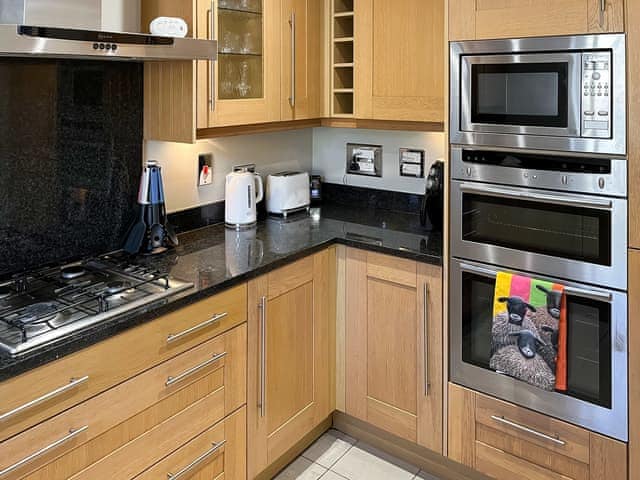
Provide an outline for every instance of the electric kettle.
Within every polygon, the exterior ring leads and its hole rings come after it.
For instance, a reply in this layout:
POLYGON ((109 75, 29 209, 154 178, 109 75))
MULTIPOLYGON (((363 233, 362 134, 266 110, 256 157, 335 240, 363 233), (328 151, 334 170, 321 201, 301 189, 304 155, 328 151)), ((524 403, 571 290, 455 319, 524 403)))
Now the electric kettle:
POLYGON ((240 167, 226 176, 225 197, 225 223, 228 228, 238 229, 249 228, 255 225, 257 221, 257 204, 264 198, 264 191, 262 179, 259 175, 255 173, 248 167, 240 167))

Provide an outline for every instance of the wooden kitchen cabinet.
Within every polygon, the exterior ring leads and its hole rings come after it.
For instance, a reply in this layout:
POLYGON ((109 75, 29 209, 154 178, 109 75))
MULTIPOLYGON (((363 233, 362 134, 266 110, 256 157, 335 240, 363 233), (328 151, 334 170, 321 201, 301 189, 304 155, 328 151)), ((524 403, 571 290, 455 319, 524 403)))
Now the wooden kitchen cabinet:
POLYGON ((248 417, 248 478, 253 478, 274 462, 330 415, 330 399, 329 316, 331 309, 329 252, 323 251, 257 278, 249 283, 248 363, 248 417))
POLYGON ((442 338, 442 279, 440 267, 349 248, 346 259, 346 381, 346 413, 434 451, 442 453, 443 420, 442 415, 443 365, 442 338))
POLYGON ((462 40, 505 38, 615 32, 624 32, 624 0, 541 0, 533 2, 529 0, 449 0, 449 40, 462 40))
POLYGON ((144 134, 146 140, 161 140, 193 143, 197 138, 209 136, 214 128, 319 118, 321 111, 321 52, 322 0, 184 0, 176 3, 159 0, 142 0, 142 28, 147 30, 149 21, 157 16, 183 16, 190 24, 189 35, 202 39, 216 39, 218 43, 218 60, 214 63, 206 61, 158 62, 145 62, 144 134))
POLYGON ((445 48, 444 28, 445 20, 443 0, 358 0, 354 6, 354 27, 355 99, 355 117, 363 119, 432 122, 440 123, 444 121, 445 90, 444 83, 445 48))
POLYGON ((49 480, 65 479, 132 478, 241 407, 246 404, 246 325, 241 325, 136 376, 22 433, 0 443, 0 472, 13 465, 20 466, 8 474, 8 478, 21 478, 49 480), (28 461, 22 461, 37 451, 42 452, 28 461))
POLYGON ((280 29, 282 46, 281 93, 280 97, 281 111, 281 120, 285 121, 318 118, 322 116, 321 108, 322 98, 322 66, 323 57, 321 51, 323 8, 323 0, 282 0, 280 25, 285 27, 280 29))
POLYGON ((472 391, 449 383, 448 457, 498 480, 520 478, 535 480, 625 480, 627 476, 627 451, 626 444, 607 438, 558 420, 472 391))

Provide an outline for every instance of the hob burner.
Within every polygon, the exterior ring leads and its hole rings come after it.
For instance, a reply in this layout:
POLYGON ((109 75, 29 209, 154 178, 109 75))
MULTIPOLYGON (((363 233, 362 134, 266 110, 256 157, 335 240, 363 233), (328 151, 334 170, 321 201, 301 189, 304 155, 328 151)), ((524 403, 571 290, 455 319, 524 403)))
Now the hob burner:
POLYGON ((55 317, 59 308, 58 304, 51 302, 40 302, 42 303, 37 303, 26 306, 21 312, 19 320, 21 324, 30 324, 39 321, 48 321, 55 317))
POLYGON ((114 294, 121 293, 125 290, 131 287, 131 284, 127 282, 116 280, 118 281, 113 281, 108 283, 106 287, 106 292, 109 294, 114 294))
POLYGON ((82 276, 86 274, 87 270, 83 267, 79 265, 71 266, 61 269, 61 277, 66 280, 71 280, 82 276))

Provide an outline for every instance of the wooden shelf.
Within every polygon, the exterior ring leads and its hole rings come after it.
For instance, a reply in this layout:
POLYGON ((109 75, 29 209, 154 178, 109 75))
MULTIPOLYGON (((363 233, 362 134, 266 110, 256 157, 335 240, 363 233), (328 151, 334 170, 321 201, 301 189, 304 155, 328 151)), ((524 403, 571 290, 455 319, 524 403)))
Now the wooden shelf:
POLYGON ((346 11, 344 12, 338 12, 334 14, 334 18, 339 18, 352 17, 354 16, 354 12, 352 11, 346 11))
POLYGON ((321 122, 322 127, 363 129, 382 130, 392 130, 432 132, 444 132, 444 123, 435 122, 392 121, 382 120, 373 120, 356 118, 352 115, 339 114, 335 114, 330 118, 323 118, 321 122))
POLYGON ((334 88, 333 92, 336 93, 353 93, 355 89, 351 88, 334 88))
POLYGON ((343 37, 339 38, 335 38, 332 40, 336 43, 351 43, 355 40, 354 39, 353 37, 343 37))
POLYGON ((334 68, 352 68, 354 67, 354 63, 352 62, 350 63, 338 63, 334 64, 334 68))

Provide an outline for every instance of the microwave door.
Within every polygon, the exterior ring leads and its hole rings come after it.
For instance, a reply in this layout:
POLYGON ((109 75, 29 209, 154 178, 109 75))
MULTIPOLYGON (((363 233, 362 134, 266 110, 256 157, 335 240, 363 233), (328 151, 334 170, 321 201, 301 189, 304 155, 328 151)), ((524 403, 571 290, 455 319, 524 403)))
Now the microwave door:
POLYGON ((563 53, 533 54, 478 55, 461 56, 461 98, 460 127, 462 131, 482 133, 534 135, 561 137, 580 137, 581 104, 582 100, 581 80, 582 53, 563 53))

